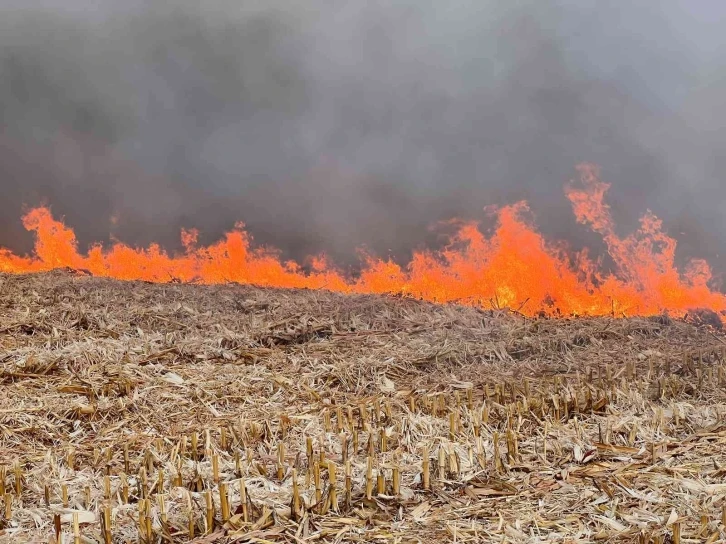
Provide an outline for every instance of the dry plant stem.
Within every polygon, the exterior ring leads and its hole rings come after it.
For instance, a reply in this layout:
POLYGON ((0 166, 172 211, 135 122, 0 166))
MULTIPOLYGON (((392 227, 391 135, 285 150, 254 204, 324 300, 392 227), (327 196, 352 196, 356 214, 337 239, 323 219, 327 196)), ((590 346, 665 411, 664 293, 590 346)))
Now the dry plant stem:
POLYGON ((188 524, 187 528, 188 536, 187 534, 189 540, 193 540, 195 538, 196 530, 196 521, 193 510, 190 509, 188 516, 188 524))
POLYGON ((300 515, 301 507, 301 500, 300 496, 298 483, 297 478, 297 471, 294 467, 292 470, 293 494, 293 501, 291 514, 294 519, 300 515))
POLYGON ((74 544, 81 544, 81 537, 79 523, 79 515, 76 511, 72 514, 73 532, 74 544))
POLYGON ((207 490, 204 494, 205 503, 206 509, 206 533, 210 534, 213 532, 215 524, 214 521, 215 511, 212 493, 211 490, 207 490))
POLYGON ((16 461, 14 466, 15 486, 15 496, 21 499, 22 495, 22 470, 19 461, 16 461))
POLYGON ((219 488, 220 506, 222 518, 223 523, 226 523, 230 518, 230 510, 227 483, 220 483, 219 488))
POLYGON ((102 527, 104 544, 112 544, 112 537, 111 514, 111 508, 107 505, 103 507, 102 527))
POLYGON ((430 469, 429 450, 425 447, 423 450, 422 473, 422 484, 424 490, 430 490, 430 469))
POLYGON ((169 532, 168 519, 166 507, 166 502, 162 493, 157 496, 157 501, 159 513, 159 517, 162 529, 162 540, 165 541, 171 541, 167 536, 169 532))
POLYGON ((445 452, 443 446, 439 446, 438 457, 438 480, 444 480, 446 476, 445 471, 446 465, 446 461, 445 452))
POLYGON ((245 523, 249 523, 248 500, 247 493, 246 484, 244 479, 240 479, 239 483, 241 500, 241 504, 243 520, 245 523))
POLYGON ((314 475, 315 497, 315 501, 318 506, 320 506, 322 499, 322 488, 320 472, 320 464, 316 462, 314 465, 314 475))
POLYGON ((337 476, 336 467, 334 463, 330 462, 328 464, 329 483, 330 487, 329 492, 331 507, 334 511, 338 511, 338 507, 337 488, 336 484, 337 476))
POLYGON ((347 459, 345 466, 345 504, 346 510, 350 510, 352 506, 353 500, 352 491, 353 487, 352 476, 352 468, 351 461, 347 459))
POLYGON ((59 514, 54 514, 53 521, 55 541, 56 543, 60 544, 61 538, 61 529, 62 531, 61 522, 61 518, 59 514))

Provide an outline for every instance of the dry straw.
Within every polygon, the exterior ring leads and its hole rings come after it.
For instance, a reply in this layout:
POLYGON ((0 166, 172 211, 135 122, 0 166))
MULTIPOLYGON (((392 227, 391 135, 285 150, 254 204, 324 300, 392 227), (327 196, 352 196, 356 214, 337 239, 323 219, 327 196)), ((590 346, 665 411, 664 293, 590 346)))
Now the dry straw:
POLYGON ((434 305, 400 297, 345 296, 319 291, 287 291, 228 285, 212 287, 114 282, 61 272, 31 276, 0 276, 0 542, 52 541, 58 542, 442 542, 719 542, 726 537, 726 452, 722 446, 726 430, 726 340, 720 331, 703 325, 697 313, 682 321, 669 318, 528 319, 506 310, 434 305))

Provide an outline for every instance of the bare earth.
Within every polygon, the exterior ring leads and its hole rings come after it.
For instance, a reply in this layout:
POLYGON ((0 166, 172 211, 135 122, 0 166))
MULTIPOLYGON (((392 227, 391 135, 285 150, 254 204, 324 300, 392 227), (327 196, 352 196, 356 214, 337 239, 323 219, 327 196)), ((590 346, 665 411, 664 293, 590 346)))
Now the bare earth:
POLYGON ((532 320, 510 312, 437 305, 396 297, 346 296, 319 291, 272 290, 243 286, 156 285, 96 279, 69 271, 39 276, 0 276, 0 493, 0 542, 52 542, 58 532, 62 542, 115 542, 637 542, 718 542, 726 536, 726 448, 724 335, 706 326, 664 318, 532 320))

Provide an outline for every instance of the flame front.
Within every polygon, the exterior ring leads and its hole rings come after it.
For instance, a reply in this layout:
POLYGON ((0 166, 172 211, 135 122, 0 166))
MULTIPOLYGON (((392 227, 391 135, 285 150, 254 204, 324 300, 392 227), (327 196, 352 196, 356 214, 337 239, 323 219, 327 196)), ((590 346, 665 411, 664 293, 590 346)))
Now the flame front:
POLYGON ((600 181, 596 166, 579 165, 579 178, 564 188, 577 220, 602 235, 617 269, 605 275, 586 252, 570 255, 548 242, 522 217, 528 206, 522 202, 497 210, 497 227, 490 237, 483 236, 476 223, 462 223, 443 250, 416 252, 406 267, 367 255, 359 277, 346 277, 322 256, 312 260, 312 272, 305 272, 294 262, 282 262, 274 251, 252 247, 251 238, 240 223, 220 241, 208 247, 197 247, 197 232, 182 231, 185 253, 171 256, 156 244, 142 250, 118 243, 106 250, 97 244, 84 255, 79 253, 74 231, 53 217, 47 207, 34 208, 22 218, 25 228, 36 233, 34 256, 22 257, 0 248, 0 271, 12 273, 38 272, 65 267, 88 270, 94 275, 129 280, 200 282, 208 284, 234 282, 276 287, 325 289, 350 293, 398 293, 437 302, 456 302, 487 307, 514 308, 528 315, 539 313, 573 315, 653 315, 666 311, 677 317, 694 308, 707 308, 719 313, 726 310, 726 297, 708 287, 713 274, 705 261, 693 261, 683 273, 675 267, 676 242, 662 231, 661 221, 649 212, 641 218, 640 229, 626 238, 617 237, 605 198, 609 185, 600 181))

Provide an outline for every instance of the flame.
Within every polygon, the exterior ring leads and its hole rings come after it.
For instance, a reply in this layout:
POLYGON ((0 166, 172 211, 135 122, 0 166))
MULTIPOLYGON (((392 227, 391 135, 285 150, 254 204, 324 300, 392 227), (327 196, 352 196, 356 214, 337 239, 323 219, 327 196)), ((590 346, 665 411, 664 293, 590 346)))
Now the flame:
POLYGON ((207 284, 234 282, 274 287, 324 289, 349 293, 397 293, 437 302, 456 302, 487 307, 512 308, 530 316, 538 313, 572 315, 651 315, 667 312, 678 317, 695 308, 707 308, 719 313, 726 311, 726 297, 709 287, 713 275, 707 262, 695 260, 681 273, 675 266, 676 241, 663 233, 661 221, 649 211, 641 218, 639 230, 624 238, 617 237, 605 196, 610 186, 600 180, 597 167, 587 164, 578 166, 579 177, 564 187, 578 222, 601 234, 616 268, 607 274, 584 252, 572 254, 545 240, 526 218, 530 209, 524 201, 496 210, 497 225, 490 237, 483 235, 476 222, 458 223, 458 229, 441 251, 417 251, 406 266, 365 254, 360 274, 354 278, 343 274, 323 256, 315 257, 308 272, 293 262, 283 262, 275 250, 253 247, 252 239, 240 222, 217 243, 198 248, 198 232, 184 229, 181 234, 185 252, 171 256, 156 244, 142 249, 115 242, 108 250, 97 244, 81 255, 73 230, 54 218, 47 207, 32 208, 23 218, 24 228, 35 233, 35 246, 33 256, 18 256, 6 249, 0 249, 0 271, 8 273, 40 272, 63 267, 88 270, 92 275, 128 280, 200 282, 207 284))

